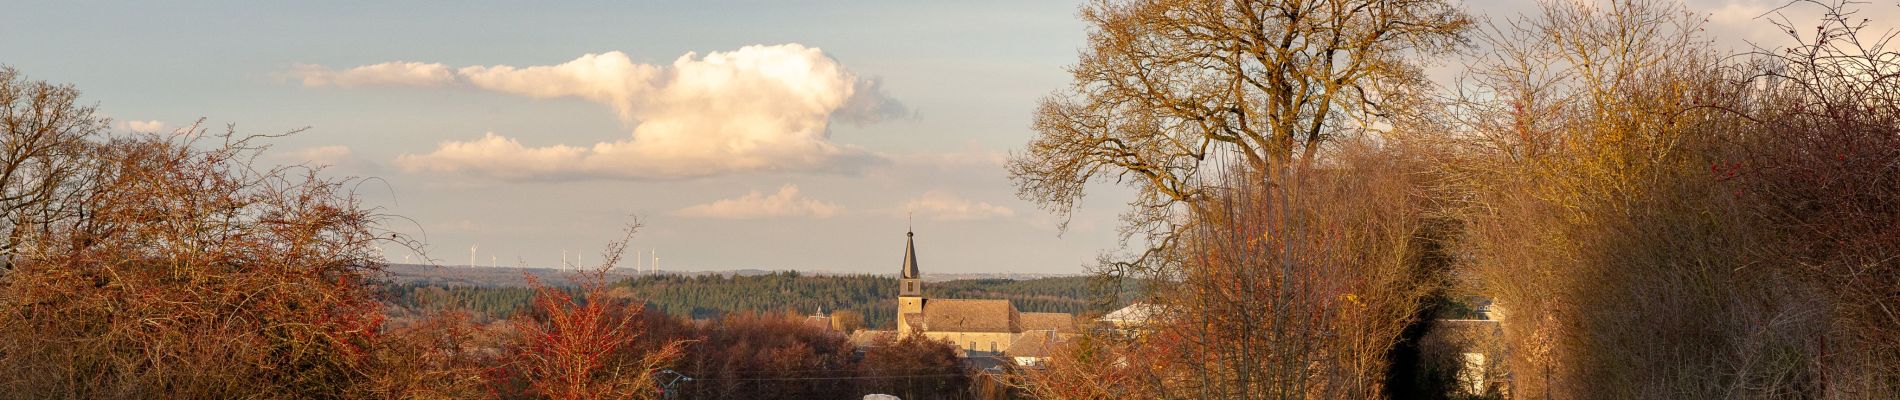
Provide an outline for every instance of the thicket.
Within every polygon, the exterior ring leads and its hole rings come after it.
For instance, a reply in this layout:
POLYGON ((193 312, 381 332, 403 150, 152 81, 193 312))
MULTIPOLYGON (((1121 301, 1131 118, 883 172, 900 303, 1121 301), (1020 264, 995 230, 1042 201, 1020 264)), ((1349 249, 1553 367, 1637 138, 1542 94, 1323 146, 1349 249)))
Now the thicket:
POLYGON ((1474 30, 1444 33, 1472 47, 1456 86, 1423 93, 1400 85, 1359 87, 1349 113, 1299 108, 1279 95, 1320 96, 1349 79, 1328 75, 1360 62, 1398 66, 1425 52, 1346 49, 1311 59, 1313 33, 1360 33, 1378 26, 1305 26, 1427 16, 1433 2, 1233 2, 1220 5, 1138 0, 1093 2, 1083 12, 1093 25, 1091 47, 1074 70, 1077 88, 1051 97, 1037 121, 1040 134, 1013 169, 1026 197, 1067 210, 1066 168, 1131 179, 1146 195, 1193 194, 1138 204, 1128 228, 1152 246, 1127 258, 1105 257, 1103 276, 1144 280, 1151 287, 1138 301, 1154 305, 1157 317, 1145 328, 1072 340, 1046 368, 1023 370, 1016 384, 1043 398, 1190 398, 1331 398, 1497 396, 1529 398, 1892 398, 1900 395, 1900 165, 1900 56, 1887 46, 1892 33, 1870 32, 1851 2, 1793 1, 1758 20, 1791 40, 1737 52, 1719 50, 1703 28, 1707 15, 1665 0, 1546 1, 1535 14, 1497 19, 1474 30), (1494 393, 1469 393, 1440 381, 1456 373, 1416 370, 1415 339, 1449 298, 1488 297, 1501 324, 1502 360, 1492 360, 1494 393), (1305 157, 1281 164, 1248 162, 1258 148, 1246 126, 1289 111, 1318 128, 1291 133, 1305 157))
POLYGON ((1496 52, 1476 69, 1477 97, 1466 100, 1469 121, 1451 169, 1462 172, 1474 201, 1465 213, 1471 226, 1464 246, 1474 290, 1496 297, 1506 313, 1503 326, 1517 395, 1616 398, 1886 398, 1900 395, 1897 270, 1900 157, 1900 88, 1892 77, 1900 62, 1881 34, 1862 31, 1867 22, 1839 4, 1797 2, 1798 11, 1821 13, 1819 20, 1797 25, 1785 19, 1763 21, 1791 36, 1789 45, 1733 55, 1716 52, 1701 28, 1701 16, 1671 3, 1639 1, 1600 5, 1552 4, 1487 36, 1496 52))

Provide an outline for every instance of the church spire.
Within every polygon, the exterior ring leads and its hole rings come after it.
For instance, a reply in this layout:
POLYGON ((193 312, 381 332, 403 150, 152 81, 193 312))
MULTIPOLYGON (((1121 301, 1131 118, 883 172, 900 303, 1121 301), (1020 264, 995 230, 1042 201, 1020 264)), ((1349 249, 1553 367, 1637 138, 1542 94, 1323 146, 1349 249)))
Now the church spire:
POLYGON ((921 275, 918 268, 914 246, 914 232, 907 232, 905 255, 901 272, 901 278, 906 279, 918 279, 921 275))

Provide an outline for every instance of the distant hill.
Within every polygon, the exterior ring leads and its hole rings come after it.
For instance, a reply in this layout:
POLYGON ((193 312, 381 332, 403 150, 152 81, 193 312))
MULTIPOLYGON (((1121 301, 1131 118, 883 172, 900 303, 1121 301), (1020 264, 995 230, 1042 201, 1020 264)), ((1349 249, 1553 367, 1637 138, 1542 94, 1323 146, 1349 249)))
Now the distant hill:
MULTIPOLYGON (((739 311, 813 313, 821 307, 828 312, 847 309, 864 315, 868 327, 894 328, 897 280, 893 276, 812 274, 793 272, 769 272, 760 274, 724 273, 671 274, 628 276, 616 284, 658 310, 681 317, 708 318, 739 311)), ((525 278, 504 279, 487 272, 441 276, 451 271, 437 271, 427 276, 410 275, 393 281, 386 289, 392 303, 400 307, 415 310, 465 309, 490 318, 503 318, 529 303, 533 292, 525 287, 525 278)), ((1022 280, 1002 279, 949 280, 925 285, 925 296, 939 298, 984 298, 1012 300, 1018 309, 1027 312, 1100 312, 1105 307, 1097 307, 1087 277, 1070 276, 1022 280)), ((511 271, 519 276, 523 270, 511 271)))
MULTIPOLYGON (((531 276, 544 283, 557 286, 571 286, 572 271, 550 268, 443 266, 408 264, 390 264, 384 267, 384 280, 395 284, 413 284, 451 287, 466 286, 489 287, 527 287, 527 277, 531 276)), ((631 271, 609 271, 610 279, 616 280, 630 278, 636 274, 631 271)))

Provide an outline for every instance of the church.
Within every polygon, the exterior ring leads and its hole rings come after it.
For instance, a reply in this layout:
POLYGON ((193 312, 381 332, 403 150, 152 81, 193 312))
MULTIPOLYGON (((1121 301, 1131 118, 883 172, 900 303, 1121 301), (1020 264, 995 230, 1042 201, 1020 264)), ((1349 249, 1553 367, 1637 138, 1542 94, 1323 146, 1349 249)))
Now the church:
POLYGON ((1046 344, 1076 332, 1077 325, 1072 314, 1063 313, 1021 312, 1007 299, 958 299, 928 298, 924 296, 924 285, 914 245, 914 232, 907 232, 898 293, 897 334, 903 336, 918 332, 931 339, 947 341, 957 346, 964 357, 1004 356, 1019 357, 1040 357, 1046 344))

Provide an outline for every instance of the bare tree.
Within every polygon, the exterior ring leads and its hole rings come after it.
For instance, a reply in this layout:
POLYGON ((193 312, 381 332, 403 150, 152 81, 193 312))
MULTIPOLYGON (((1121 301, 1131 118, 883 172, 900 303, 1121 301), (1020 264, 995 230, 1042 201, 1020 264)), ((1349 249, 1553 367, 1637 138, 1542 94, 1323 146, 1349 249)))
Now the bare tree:
MULTIPOLYGON (((1360 270, 1346 260, 1374 255, 1367 243, 1393 244, 1387 234, 1414 235, 1418 212, 1398 212, 1375 232, 1347 232, 1354 240, 1339 239, 1348 222, 1317 217, 1336 196, 1373 194, 1349 182, 1358 172, 1322 173, 1327 144, 1341 138, 1358 137, 1413 111, 1426 84, 1421 58, 1448 53, 1463 44, 1472 19, 1446 0, 1103 1, 1084 6, 1081 17, 1090 23, 1089 44, 1072 68, 1073 87, 1044 99, 1033 121, 1039 135, 1007 165, 1021 196, 1067 218, 1091 181, 1110 180, 1130 184, 1140 191, 1125 217, 1124 242, 1139 238, 1147 243, 1132 259, 1103 258, 1102 275, 1145 279, 1152 301, 1182 312, 1171 322, 1193 331, 1176 344, 1207 361, 1193 368, 1201 377, 1165 383, 1180 390, 1171 394, 1222 397, 1299 397, 1307 393, 1364 398, 1378 394, 1380 359, 1395 339, 1387 328, 1404 325, 1416 302, 1415 286, 1359 278, 1354 285, 1341 280, 1360 270), (1375 307, 1380 323, 1349 327, 1320 320, 1341 317, 1342 294, 1371 289, 1398 305, 1375 307), (1312 176, 1331 176, 1308 191, 1299 187, 1312 176), (1330 346, 1363 339, 1352 348, 1330 346)), ((1410 250, 1401 243, 1372 266, 1405 271, 1410 250)), ((1396 276, 1380 269, 1378 279, 1396 276)), ((1376 294, 1360 291, 1354 300, 1376 294)))
MULTIPOLYGON (((1142 192, 1129 215, 1129 237, 1147 233, 1156 250, 1172 242, 1180 212, 1202 207, 1207 197, 1204 168, 1221 168, 1210 156, 1221 151, 1235 151, 1234 162, 1265 173, 1277 186, 1284 174, 1310 164, 1322 141, 1359 132, 1400 110, 1424 81, 1418 58, 1445 53, 1462 43, 1472 20, 1445 0, 1291 0, 1257 1, 1102 0, 1083 7, 1082 18, 1092 24, 1088 46, 1071 69, 1073 87, 1044 99, 1033 122, 1039 135, 1007 165, 1020 194, 1067 219, 1091 180, 1111 179, 1132 184, 1142 192)), ((1137 264, 1161 253, 1151 248, 1136 259, 1137 264)))
POLYGON ((68 189, 86 162, 85 152, 88 140, 107 130, 108 120, 95 116, 96 108, 78 104, 79 91, 70 86, 30 80, 11 66, 0 66, 0 230, 4 230, 5 238, 0 240, 0 257, 4 257, 5 268, 10 269, 26 234, 36 227, 61 218, 75 211, 65 197, 76 192, 68 189))

